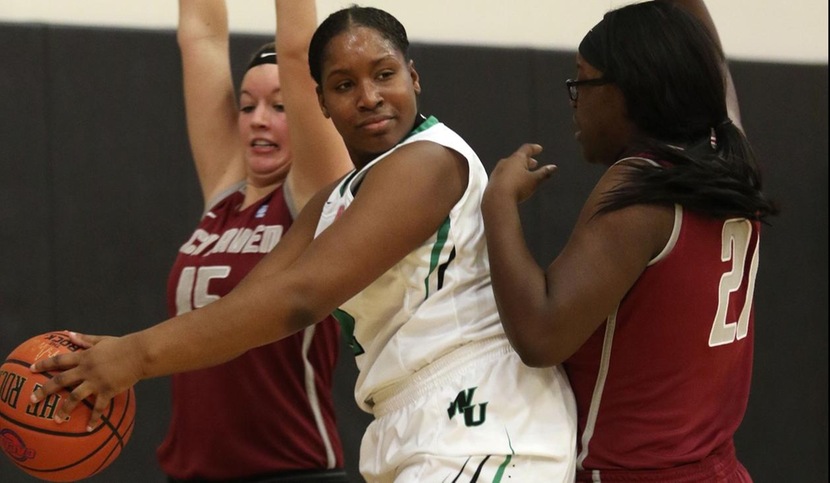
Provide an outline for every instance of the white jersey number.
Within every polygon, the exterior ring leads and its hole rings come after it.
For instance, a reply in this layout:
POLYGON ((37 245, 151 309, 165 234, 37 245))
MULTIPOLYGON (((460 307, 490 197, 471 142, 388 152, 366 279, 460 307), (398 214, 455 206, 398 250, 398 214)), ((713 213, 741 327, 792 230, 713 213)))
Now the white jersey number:
POLYGON ((710 334, 709 346, 713 347, 728 344, 746 337, 748 330, 758 264, 759 244, 755 244, 749 272, 744 280, 744 270, 752 234, 752 225, 748 220, 742 219, 727 220, 724 224, 722 234, 722 261, 727 262, 732 261, 731 270, 723 274, 720 280, 718 306, 710 334), (746 297, 737 321, 727 319, 728 308, 731 293, 739 289, 743 284, 747 284, 746 289, 746 297))
POLYGON ((177 286, 176 295, 177 316, 205 306, 214 301, 220 299, 220 296, 208 293, 210 281, 217 278, 225 278, 230 274, 231 268, 228 266, 207 266, 203 267, 199 267, 197 272, 196 267, 187 267, 183 269, 177 286))

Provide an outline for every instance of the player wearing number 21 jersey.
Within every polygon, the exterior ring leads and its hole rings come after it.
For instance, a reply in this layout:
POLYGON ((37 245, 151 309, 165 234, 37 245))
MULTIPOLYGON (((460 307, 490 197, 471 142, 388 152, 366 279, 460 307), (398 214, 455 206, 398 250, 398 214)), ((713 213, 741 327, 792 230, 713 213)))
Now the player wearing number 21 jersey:
POLYGON ((654 258, 608 319, 565 364, 578 404, 579 426, 579 448, 578 465, 582 468, 670 468, 705 459, 707 455, 725 456, 724 461, 735 462, 732 438, 744 415, 749 395, 753 353, 753 323, 752 298, 758 262, 760 222, 739 218, 723 220, 700 215, 676 205, 673 232, 663 251, 654 258))

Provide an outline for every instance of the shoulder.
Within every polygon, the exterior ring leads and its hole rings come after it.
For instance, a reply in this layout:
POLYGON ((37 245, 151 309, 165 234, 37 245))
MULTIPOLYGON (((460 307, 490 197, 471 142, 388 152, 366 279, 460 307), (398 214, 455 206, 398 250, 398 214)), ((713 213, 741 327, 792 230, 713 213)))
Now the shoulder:
POLYGON ((234 183, 223 189, 209 199, 205 206, 205 213, 219 208, 223 205, 227 205, 231 201, 238 199, 241 201, 244 197, 243 191, 245 186, 245 181, 241 179, 241 181, 234 183))
POLYGON ((613 240, 612 244, 625 244, 625 249, 632 252, 642 251, 643 259, 648 261, 663 251, 672 233, 675 223, 675 205, 660 203, 636 203, 616 210, 601 212, 609 195, 620 189, 631 180, 632 175, 644 168, 658 167, 653 161, 645 159, 636 159, 628 158, 609 167, 598 181, 585 204, 576 228, 589 228, 589 232, 602 238, 608 237, 609 241, 613 240))
POLYGON ((430 116, 406 139, 401 143, 412 143, 427 140, 460 152, 466 157, 476 157, 475 153, 463 137, 446 125, 437 120, 434 116, 430 116))

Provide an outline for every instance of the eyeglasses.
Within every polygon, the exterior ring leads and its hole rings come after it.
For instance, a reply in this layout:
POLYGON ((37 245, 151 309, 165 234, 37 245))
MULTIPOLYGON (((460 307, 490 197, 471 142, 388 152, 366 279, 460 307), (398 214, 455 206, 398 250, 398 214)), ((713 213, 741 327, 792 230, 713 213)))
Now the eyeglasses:
POLYGON ((603 77, 591 79, 579 80, 567 79, 565 83, 568 93, 570 100, 576 102, 578 98, 578 91, 577 87, 584 85, 590 85, 595 86, 607 84, 612 82, 611 78, 603 77))

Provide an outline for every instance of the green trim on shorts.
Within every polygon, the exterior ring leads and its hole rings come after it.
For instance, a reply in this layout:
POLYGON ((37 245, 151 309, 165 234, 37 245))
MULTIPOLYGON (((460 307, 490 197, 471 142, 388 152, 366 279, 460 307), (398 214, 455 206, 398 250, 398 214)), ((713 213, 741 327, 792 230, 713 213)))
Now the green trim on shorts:
POLYGON ((499 467, 493 480, 493 483, 497 483, 501 482, 505 469, 512 459, 512 455, 507 455, 505 460, 499 467))

